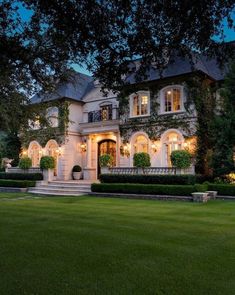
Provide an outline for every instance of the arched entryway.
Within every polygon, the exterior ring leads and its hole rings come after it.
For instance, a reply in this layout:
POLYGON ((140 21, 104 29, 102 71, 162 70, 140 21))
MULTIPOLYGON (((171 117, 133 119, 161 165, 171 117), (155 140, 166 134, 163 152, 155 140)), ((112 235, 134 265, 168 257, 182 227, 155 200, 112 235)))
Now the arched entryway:
POLYGON ((58 165, 58 151, 59 147, 56 141, 54 140, 49 140, 46 145, 45 150, 46 148, 46 153, 48 156, 52 156, 55 160, 55 163, 54 176, 57 176, 58 172, 57 173, 58 165))
POLYGON ((162 135, 162 140, 161 138, 162 144, 162 158, 163 166, 168 167, 172 167, 171 158, 170 158, 172 151, 176 150, 180 150, 183 149, 184 138, 181 133, 178 130, 172 129, 170 130, 169 130, 162 135))
POLYGON ((116 141, 110 139, 106 139, 101 141, 98 143, 98 161, 97 165, 98 169, 97 168, 98 177, 100 174, 100 169, 99 160, 99 156, 103 155, 104 154, 108 154, 112 155, 113 159, 113 161, 112 166, 116 166, 116 141))
POLYGON ((28 150, 28 156, 31 158, 32 162, 32 167, 39 167, 40 161, 42 154, 42 148, 37 141, 34 141, 30 143, 28 150))

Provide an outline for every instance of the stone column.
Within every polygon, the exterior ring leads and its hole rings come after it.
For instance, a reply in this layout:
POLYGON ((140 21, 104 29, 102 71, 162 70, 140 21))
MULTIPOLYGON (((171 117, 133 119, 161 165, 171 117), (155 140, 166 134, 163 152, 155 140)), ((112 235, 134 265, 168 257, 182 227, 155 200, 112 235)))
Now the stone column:
POLYGON ((96 170, 93 166, 92 168, 92 141, 91 136, 87 136, 87 142, 86 140, 87 145, 86 156, 86 164, 84 170, 84 179, 87 180, 95 180, 96 178, 96 170))
POLYGON ((115 133, 116 137, 116 166, 119 167, 120 165, 120 136, 119 132, 117 132, 115 133))
POLYGON ((92 151, 91 150, 91 138, 88 134, 87 139, 87 144, 86 159, 86 166, 87 168, 91 168, 91 155, 92 151))

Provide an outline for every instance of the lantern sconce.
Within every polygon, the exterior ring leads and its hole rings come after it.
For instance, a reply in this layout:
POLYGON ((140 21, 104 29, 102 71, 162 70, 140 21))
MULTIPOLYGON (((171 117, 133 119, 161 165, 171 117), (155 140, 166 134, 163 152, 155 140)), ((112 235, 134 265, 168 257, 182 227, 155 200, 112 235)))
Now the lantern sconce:
POLYGON ((22 154, 24 155, 22 156, 26 156, 27 154, 27 150, 23 150, 22 154))
POLYGON ((151 146, 153 152, 156 153, 158 149, 158 146, 154 141, 151 146))
POLYGON ((85 141, 84 143, 83 141, 80 145, 81 152, 86 152, 87 148, 85 141))
POLYGON ((130 155, 130 145, 127 143, 120 146, 120 154, 123 156, 129 157, 130 155))
POLYGON ((62 148, 60 147, 59 146, 56 150, 57 155, 60 156, 62 155, 62 148))

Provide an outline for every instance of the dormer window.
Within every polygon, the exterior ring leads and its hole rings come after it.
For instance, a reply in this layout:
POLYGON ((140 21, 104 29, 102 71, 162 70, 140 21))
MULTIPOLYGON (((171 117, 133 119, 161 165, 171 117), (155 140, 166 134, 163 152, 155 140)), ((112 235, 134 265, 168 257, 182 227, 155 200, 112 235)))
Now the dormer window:
POLYGON ((140 92, 135 93, 130 96, 130 115, 131 117, 144 116, 149 115, 150 109, 150 107, 149 92, 140 91, 140 92))
POLYGON ((183 111, 183 91, 182 86, 173 86, 165 88, 161 91, 161 113, 171 113, 183 111))

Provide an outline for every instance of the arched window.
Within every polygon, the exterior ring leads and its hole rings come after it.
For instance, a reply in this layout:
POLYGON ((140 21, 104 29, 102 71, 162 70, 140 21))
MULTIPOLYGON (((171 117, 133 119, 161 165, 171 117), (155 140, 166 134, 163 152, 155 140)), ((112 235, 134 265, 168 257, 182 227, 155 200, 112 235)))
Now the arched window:
POLYGON ((51 127, 58 127, 58 107, 49 107, 47 110, 47 118, 51 127))
POLYGON ((46 154, 53 157, 55 160, 55 164, 54 175, 57 176, 57 168, 59 152, 59 146, 55 140, 49 140, 46 145, 45 150, 46 150, 46 154))
POLYGON ((147 140, 146 136, 142 135, 138 135, 135 140, 134 143, 134 153, 137 153, 144 152, 148 153, 148 138, 147 140))
POLYGON ((32 167, 39 167, 40 161, 42 154, 42 149, 40 145, 35 141, 36 142, 32 142, 29 147, 28 152, 30 159, 31 157, 32 163, 32 167))
POLYGON ((172 166, 170 157, 173 150, 179 150, 183 149, 183 145, 184 139, 182 135, 181 136, 178 132, 172 131, 170 131, 164 135, 163 138, 163 149, 164 155, 163 153, 164 164, 165 166, 170 167, 172 166))
POLYGON ((183 87, 181 86, 170 86, 163 89, 162 88, 161 95, 161 113, 170 113, 182 111, 184 110, 183 107, 183 87))
POLYGON ((149 115, 150 111, 150 96, 148 91, 140 91, 136 93, 135 93, 130 96, 130 117, 142 116, 149 115))

